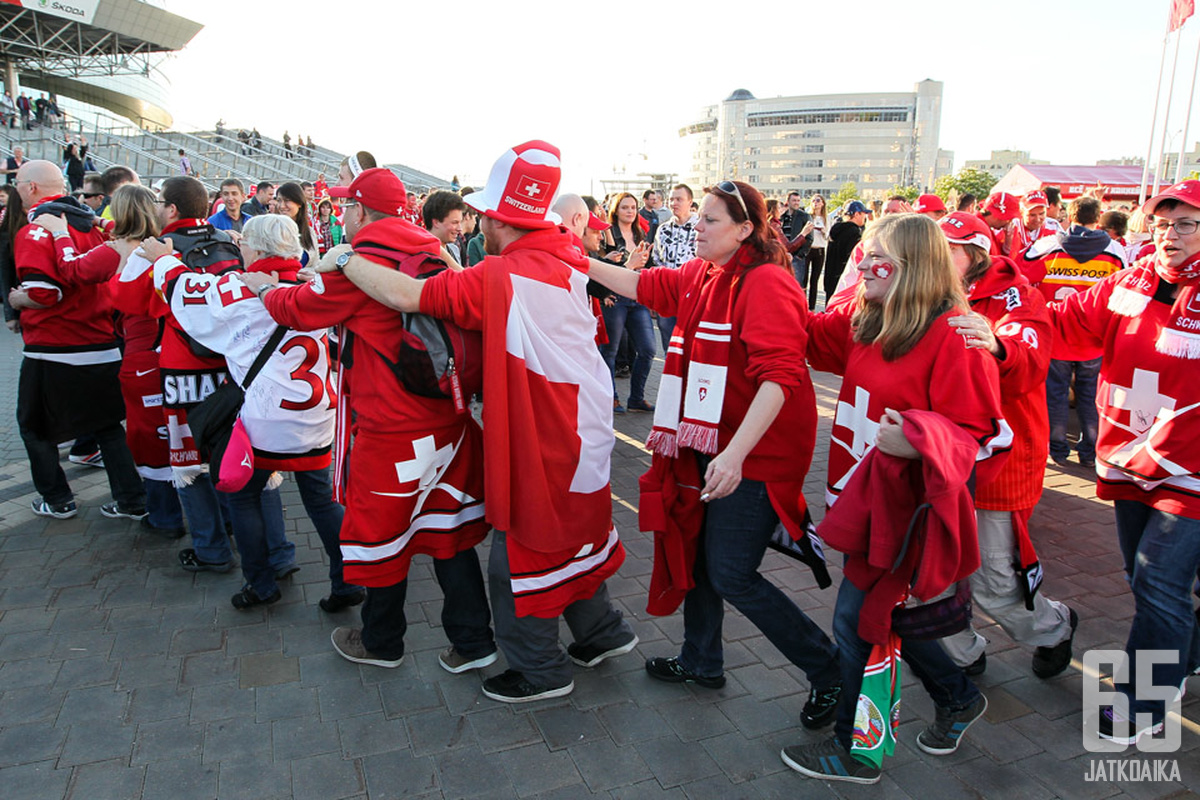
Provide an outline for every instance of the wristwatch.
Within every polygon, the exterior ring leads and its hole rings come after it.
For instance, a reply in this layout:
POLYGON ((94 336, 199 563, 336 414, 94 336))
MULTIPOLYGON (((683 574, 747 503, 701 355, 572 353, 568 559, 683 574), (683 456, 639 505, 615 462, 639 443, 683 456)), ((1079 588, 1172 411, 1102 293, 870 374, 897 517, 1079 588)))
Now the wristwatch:
POLYGON ((273 283, 268 283, 260 286, 256 292, 256 296, 261 299, 266 292, 276 287, 278 285, 273 283))
POLYGON ((337 271, 342 272, 349 261, 354 254, 352 250, 347 250, 336 257, 334 261, 334 265, 337 271))

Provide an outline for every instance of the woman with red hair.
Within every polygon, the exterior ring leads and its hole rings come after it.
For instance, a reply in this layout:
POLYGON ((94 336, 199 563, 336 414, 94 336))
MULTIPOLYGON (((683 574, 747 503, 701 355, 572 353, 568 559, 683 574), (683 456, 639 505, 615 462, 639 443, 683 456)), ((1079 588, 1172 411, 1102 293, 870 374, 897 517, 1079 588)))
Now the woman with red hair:
MULTIPOLYGON (((632 271, 593 260, 590 276, 611 289, 677 321, 667 352, 649 446, 654 455, 651 470, 641 479, 641 522, 656 531, 656 555, 649 607, 650 613, 667 614, 684 603, 684 643, 680 655, 648 659, 645 670, 655 679, 718 688, 724 685, 721 632, 724 600, 743 612, 786 657, 805 672, 813 689, 800 717, 805 727, 818 728, 832 721, 842 689, 837 654, 831 639, 757 569, 780 521, 794 540, 807 544, 807 512, 801 488, 815 444, 816 412, 814 389, 805 364, 807 305, 791 272, 787 252, 770 227, 765 203, 759 192, 742 182, 724 181, 711 188, 702 202, 696 230, 696 258, 679 268, 632 271)), ((806 552, 822 585, 828 585, 823 561, 806 552)))

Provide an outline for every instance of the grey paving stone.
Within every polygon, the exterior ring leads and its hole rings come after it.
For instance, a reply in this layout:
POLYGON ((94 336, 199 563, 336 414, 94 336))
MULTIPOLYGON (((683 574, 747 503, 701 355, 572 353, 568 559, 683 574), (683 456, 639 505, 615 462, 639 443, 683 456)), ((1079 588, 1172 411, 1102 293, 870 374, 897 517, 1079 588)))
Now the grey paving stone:
POLYGON ((653 708, 641 708, 632 703, 627 702, 607 706, 597 710, 597 716, 604 724, 614 742, 621 746, 632 743, 653 739, 672 734, 672 730, 663 717, 653 708))
POLYGON ((716 704, 700 705, 689 699, 683 699, 673 703, 665 703, 658 706, 657 710, 680 738, 684 741, 695 741, 726 733, 734 729, 733 725, 716 704))
POLYGON ((402 719, 386 719, 381 712, 338 720, 338 725, 343 757, 349 759, 381 754, 409 748, 409 742, 407 729, 402 719))
POLYGON ((369 797, 373 800, 391 800, 426 795, 439 790, 437 770, 431 757, 414 757, 409 751, 366 756, 362 761, 369 797))
POLYGON ((569 754, 565 751, 551 752, 541 743, 501 752, 498 756, 518 796, 523 797, 581 783, 582 779, 569 754))
POLYGON ((242 655, 238 660, 239 680, 242 688, 274 686, 300 681, 300 670, 298 660, 275 652, 242 655))
POLYGON ((71 725, 61 756, 58 762, 58 767, 76 765, 116 759, 129 759, 135 732, 134 726, 117 723, 82 722, 71 725))
POLYGON ((99 657, 68 660, 63 662, 57 673, 53 689, 58 690, 74 690, 103 685, 112 690, 111 684, 116 682, 120 665, 99 657))
POLYGON ((156 627, 142 626, 117 631, 111 651, 112 656, 118 658, 127 658, 136 656, 165 655, 169 649, 171 636, 169 631, 160 630, 156 627))
POLYGON ((132 764, 144 764, 149 762, 193 758, 201 756, 204 736, 204 725, 189 725, 186 719, 178 718, 138 724, 132 758, 132 764))
POLYGON ((129 701, 129 693, 125 691, 116 691, 110 686, 99 686, 89 688, 73 689, 68 692, 58 715, 56 725, 61 727, 82 722, 119 723, 125 719, 125 710, 129 701))
POLYGON ((913 797, 933 797, 949 800, 956 798, 973 798, 980 797, 971 788, 946 768, 946 763, 940 763, 938 758, 927 758, 900 765, 885 765, 886 772, 901 788, 913 797))
POLYGON ((571 695, 571 704, 581 710, 590 710, 624 701, 627 696, 623 685, 617 675, 603 675, 592 671, 577 677, 575 684, 575 689, 571 695))
POLYGON ((469 716, 468 718, 473 729, 475 741, 483 753, 487 753, 519 747, 541 741, 541 732, 534 724, 530 714, 514 714, 510 707, 493 704, 494 707, 469 716))
POLYGON ((581 744, 570 748, 569 752, 580 774, 591 791, 598 792, 638 783, 652 777, 649 768, 633 747, 619 748, 609 740, 605 739, 581 744))
POLYGON ((197 653, 221 650, 224 644, 225 631, 209 627, 174 630, 172 637, 169 655, 181 657, 197 653))
POLYGON ((215 765, 206 766, 197 758, 152 763, 147 766, 143 793, 143 797, 149 800, 156 798, 171 798, 171 800, 210 800, 218 796, 218 784, 219 767, 215 765))
POLYGON ((302 686, 298 683, 288 683, 283 685, 262 687, 253 690, 256 698, 256 721, 265 722, 292 717, 315 715, 318 711, 316 689, 302 686))
POLYGON ((576 746, 585 742, 594 741, 605 737, 607 733, 593 712, 581 711, 571 705, 533 711, 532 717, 541 732, 546 744, 553 750, 576 746))
POLYGON ((298 658, 302 683, 306 685, 323 685, 327 683, 353 679, 361 681, 359 666, 340 657, 330 648, 322 652, 298 658))
POLYGON ((365 785, 363 779, 355 762, 343 760, 338 754, 323 754, 291 761, 292 787, 294 800, 339 800, 357 795, 364 791, 365 785))
POLYGON ((191 691, 190 722, 195 723, 207 722, 239 717, 253 720, 255 716, 255 689, 241 689, 235 682, 198 687, 191 691))
POLYGON ((182 671, 180 681, 181 687, 195 687, 223 683, 235 677, 237 668, 236 660, 227 658, 221 652, 212 652, 191 655, 184 657, 181 662, 182 671))
POLYGON ((443 798, 465 798, 472 797, 495 798, 512 796, 513 788, 508 782, 498 755, 481 753, 477 748, 470 747, 439 754, 433 757, 443 798))
POLYGON ((19 608, 6 611, 0 619, 0 635, 7 636, 11 634, 37 631, 44 632, 50 629, 56 617, 58 612, 52 609, 33 607, 31 608, 19 608))
POLYGON ((44 686, 52 684, 57 676, 61 663, 42 659, 27 659, 20 661, 8 662, 0 666, 0 692, 17 689, 44 686))
POLYGON ((57 717, 66 693, 61 691, 30 690, 16 689, 5 692, 0 698, 0 727, 44 720, 53 720, 57 717))
POLYGON ((143 723, 188 716, 190 712, 191 700, 191 692, 178 690, 172 684, 158 684, 135 689, 131 693, 126 715, 127 722, 143 723))
POLYGON ((232 628, 225 632, 224 650, 228 656, 242 656, 253 653, 281 652, 282 638, 280 631, 272 629, 264 623, 232 628))
POLYGON ((208 723, 205 727, 203 746, 203 763, 207 765, 219 763, 247 762, 264 763, 271 758, 271 723, 257 723, 248 719, 231 719, 208 723))
POLYGON ((107 800, 137 800, 143 796, 143 787, 145 775, 145 768, 141 766, 131 766, 119 761, 111 761, 95 764, 87 764, 75 768, 70 790, 67 796, 68 800, 92 800, 97 797, 107 800))
POLYGON ((657 800, 664 798, 671 800, 682 800, 687 797, 682 788, 674 787, 666 790, 655 780, 650 780, 626 787, 620 787, 612 790, 606 795, 615 800, 646 800, 650 798, 657 800))
POLYGON ((328 753, 338 752, 341 748, 337 724, 331 722, 323 722, 309 716, 278 720, 272 723, 272 736, 274 759, 277 763, 328 753))
POLYGON ((1023 760, 1016 765, 1024 775, 1028 776, 1047 788, 1054 796, 1077 798, 1084 800, 1091 798, 1104 798, 1116 794, 1120 789, 1108 781, 1086 781, 1084 777, 1091 773, 1089 763, 1095 756, 1081 756, 1065 760, 1061 760, 1049 754, 1040 754, 1023 760))
POLYGON ((47 723, 9 726, 0 732, 0 752, 6 766, 38 762, 57 757, 68 732, 64 729, 56 728, 47 723))
POLYGON ((327 721, 334 721, 345 717, 382 711, 382 703, 377 686, 365 686, 355 677, 351 679, 324 682, 317 688, 321 719, 327 721))
POLYGON ((401 676, 380 685, 379 690, 383 701, 385 712, 389 717, 402 716, 406 717, 416 713, 439 708, 441 704, 441 699, 436 686, 425 683, 415 676, 401 676))
POLYGON ((11 797, 27 800, 61 800, 65 795, 71 775, 71 769, 55 770, 53 760, 0 769, 0 784, 11 797))
POLYGON ((721 769, 709 755, 696 745, 682 742, 673 735, 641 742, 633 745, 662 786, 668 788, 680 785, 717 774, 721 769))
POLYGON ((101 630, 105 627, 108 611, 89 608, 67 608, 59 611, 50 627, 51 632, 60 634, 84 632, 101 630))
POLYGON ((44 658, 51 655, 56 644, 57 637, 48 635, 42 631, 24 631, 15 633, 5 634, 0 642, 0 660, 7 662, 33 658, 44 658))
POLYGON ((265 763, 258 764, 236 763, 221 763, 219 774, 219 799, 224 800, 286 800, 293 797, 291 771, 288 765, 265 763))
POLYGON ((452 717, 439 709, 405 717, 413 753, 418 756, 437 754, 468 745, 471 730, 468 720, 465 716, 452 717))

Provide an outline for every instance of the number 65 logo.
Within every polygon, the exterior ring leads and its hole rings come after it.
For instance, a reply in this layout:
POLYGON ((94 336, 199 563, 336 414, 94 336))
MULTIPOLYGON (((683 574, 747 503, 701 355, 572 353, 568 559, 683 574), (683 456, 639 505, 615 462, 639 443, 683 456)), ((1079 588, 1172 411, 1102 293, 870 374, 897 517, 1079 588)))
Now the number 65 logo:
MULTIPOLYGON (((1129 737, 1152 726, 1151 714, 1142 712, 1131 715, 1129 699, 1123 692, 1103 689, 1100 682, 1101 665, 1112 665, 1113 683, 1122 684, 1129 679, 1129 658, 1123 650, 1088 650, 1083 655, 1083 745, 1088 752, 1120 752, 1126 749, 1126 745, 1099 736, 1095 725, 1088 722, 1100 714, 1104 707, 1113 707, 1113 732, 1118 737, 1129 737)), ((1149 650, 1136 652, 1136 697, 1144 701, 1163 701, 1167 712, 1160 735, 1143 734, 1136 741, 1137 750, 1144 752, 1176 752, 1181 746, 1180 701, 1182 696, 1178 686, 1163 686, 1152 683, 1154 664, 1178 664, 1178 652, 1171 650, 1149 650)))

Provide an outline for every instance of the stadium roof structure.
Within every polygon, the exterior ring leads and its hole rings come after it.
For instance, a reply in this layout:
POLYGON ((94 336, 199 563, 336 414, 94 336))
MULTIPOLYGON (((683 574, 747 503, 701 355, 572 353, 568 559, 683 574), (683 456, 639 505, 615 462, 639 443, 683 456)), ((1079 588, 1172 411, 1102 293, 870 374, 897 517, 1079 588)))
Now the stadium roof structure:
POLYGON ((32 87, 57 92, 105 107, 128 117, 161 126, 171 123, 170 114, 150 102, 79 80, 89 78, 125 75, 149 75, 159 56, 183 48, 204 26, 140 0, 0 0, 0 60, 9 62, 20 73, 22 82, 32 87))
MULTIPOLYGON (((1018 195, 1047 186, 1058 187, 1065 199, 1071 199, 1094 187, 1099 183, 1106 187, 1106 196, 1123 199, 1138 198, 1143 170, 1142 166, 1108 166, 1017 164, 993 187, 992 192, 1006 192, 1018 195)), ((1153 184, 1153 173, 1148 180, 1153 184)), ((1171 185, 1169 180, 1164 185, 1171 185)))

